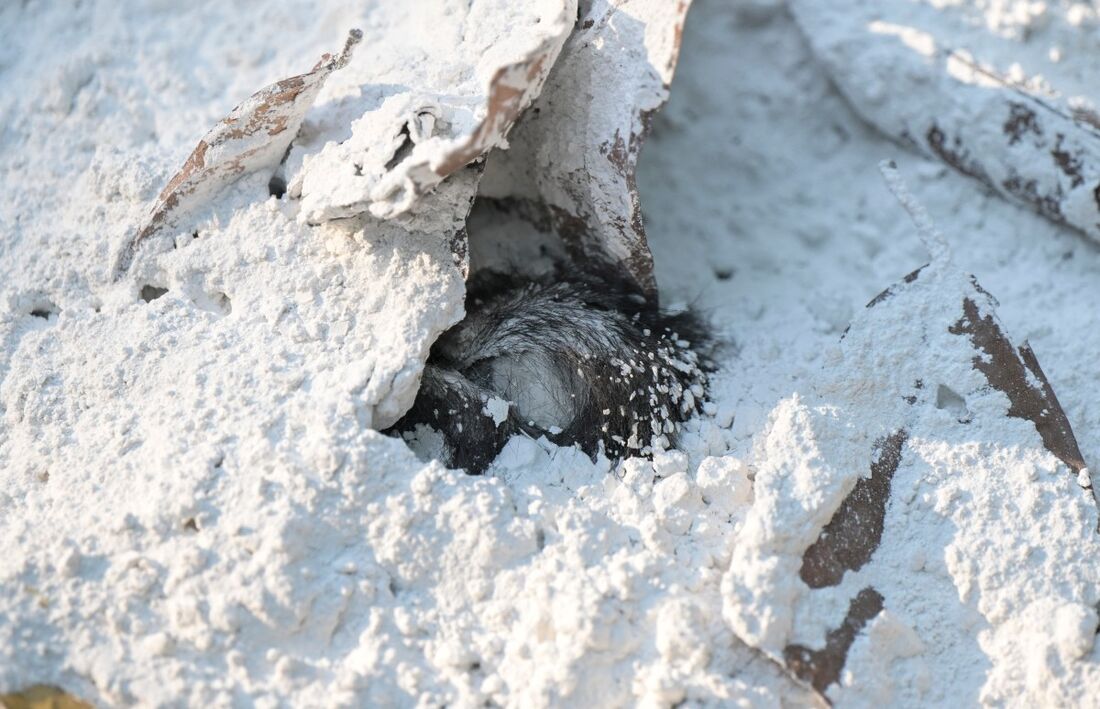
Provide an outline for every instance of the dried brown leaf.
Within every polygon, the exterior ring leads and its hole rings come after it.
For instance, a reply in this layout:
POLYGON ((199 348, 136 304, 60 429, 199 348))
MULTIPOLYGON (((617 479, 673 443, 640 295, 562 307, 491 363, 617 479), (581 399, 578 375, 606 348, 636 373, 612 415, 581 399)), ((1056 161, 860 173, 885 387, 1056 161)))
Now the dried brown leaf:
POLYGON ((92 705, 77 698, 56 687, 45 685, 35 685, 21 691, 0 696, 0 705, 7 709, 92 709, 92 705))
POLYGON ((130 268, 138 251, 144 243, 220 189, 246 174, 278 165, 297 134, 306 113, 313 103, 329 75, 346 64, 363 33, 352 29, 341 53, 335 56, 325 54, 310 72, 285 79, 261 89, 235 108, 199 141, 185 163, 160 194, 149 219, 136 236, 125 243, 117 257, 113 272, 116 280, 130 268))
POLYGON ((482 192, 486 197, 531 203, 516 211, 546 218, 575 259, 605 266, 611 272, 621 273, 625 282, 650 298, 657 298, 652 257, 647 242, 635 177, 638 158, 653 115, 664 104, 679 51, 682 29, 689 4, 688 0, 582 0, 578 25, 565 45, 541 95, 513 132, 510 150, 491 155, 482 192))
POLYGON ((892 478, 901 462, 902 450, 909 433, 901 430, 876 443, 877 454, 871 466, 871 475, 860 479, 813 544, 804 552, 800 575, 803 581, 813 589, 838 585, 847 571, 856 571, 869 561, 880 544, 891 487, 892 478))

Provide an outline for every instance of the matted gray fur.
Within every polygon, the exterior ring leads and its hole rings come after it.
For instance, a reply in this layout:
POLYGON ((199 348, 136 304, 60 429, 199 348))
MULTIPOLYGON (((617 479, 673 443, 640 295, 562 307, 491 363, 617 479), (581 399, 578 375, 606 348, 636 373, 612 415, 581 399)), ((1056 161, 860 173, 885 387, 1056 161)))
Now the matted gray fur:
POLYGON ((513 435, 543 436, 558 445, 577 445, 589 455, 644 455, 674 445, 682 423, 698 411, 707 388, 706 340, 699 319, 689 312, 672 314, 660 310, 609 277, 562 275, 541 279, 478 273, 470 284, 466 318, 440 338, 432 350, 414 406, 391 430, 406 434, 425 424, 443 435, 445 464, 481 474, 513 435), (502 415, 500 399, 507 403, 507 415, 502 415))

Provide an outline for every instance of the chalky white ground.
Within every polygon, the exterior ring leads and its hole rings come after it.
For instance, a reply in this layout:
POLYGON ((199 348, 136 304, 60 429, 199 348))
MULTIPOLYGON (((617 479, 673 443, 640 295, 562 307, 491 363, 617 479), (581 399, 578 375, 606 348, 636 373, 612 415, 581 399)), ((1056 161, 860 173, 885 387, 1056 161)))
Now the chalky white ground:
MULTIPOLYGON (((880 553, 836 588, 809 593, 790 564, 827 520, 821 512, 867 470, 868 448, 893 405, 891 381, 919 371, 966 395, 981 384, 939 325, 974 275, 1001 302, 997 313, 1015 340, 1029 339, 1067 413, 1088 462, 1100 460, 1100 409, 1093 399, 1100 370, 1100 248, 873 134, 836 95, 780 2, 699 0, 689 16, 673 95, 644 150, 639 185, 664 301, 698 306, 728 341, 709 411, 691 426, 681 451, 615 466, 541 442, 515 438, 487 477, 472 478, 416 458, 403 444, 368 429, 392 418, 403 366, 427 337, 461 317, 461 284, 443 245, 304 227, 276 201, 221 205, 217 237, 180 245, 159 275, 169 293, 147 304, 134 282, 105 286, 110 250, 144 217, 154 196, 204 131, 251 91, 302 70, 364 18, 341 6, 169 3, 126 10, 113 3, 0 9, 0 116, 0 642, 0 691, 51 682, 98 703, 304 706, 350 704, 666 705, 676 701, 770 703, 802 692, 759 652, 793 641, 814 647, 842 619, 850 593, 870 582, 888 597, 887 609, 856 642, 833 698, 843 705, 1038 701, 1080 705, 1100 693, 1096 511, 1088 495, 1043 448, 1031 424, 999 415, 1006 403, 996 392, 925 410, 908 444, 916 462, 898 471, 880 553), (894 157, 950 241, 952 263, 932 271, 930 285, 863 312, 864 303, 929 258, 875 167, 894 157), (955 426, 962 405, 975 417, 972 427, 955 426)), ((994 31, 1030 44, 1047 42, 1028 1, 973 3, 994 31)), ((1049 13, 1083 11, 1052 2, 1049 13)))

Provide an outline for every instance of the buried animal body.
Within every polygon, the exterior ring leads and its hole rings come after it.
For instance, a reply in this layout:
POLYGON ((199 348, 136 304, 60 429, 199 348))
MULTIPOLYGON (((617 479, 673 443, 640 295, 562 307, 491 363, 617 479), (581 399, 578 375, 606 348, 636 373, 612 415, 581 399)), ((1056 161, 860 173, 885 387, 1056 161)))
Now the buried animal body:
POLYGON ((577 445, 592 457, 602 451, 606 456, 645 455, 675 444, 681 424, 698 411, 705 395, 709 366, 708 343, 700 320, 691 312, 666 313, 629 291, 609 285, 610 280, 589 275, 534 279, 481 272, 472 279, 467 300, 467 317, 439 339, 432 349, 414 405, 390 431, 412 438, 423 425, 442 435, 444 463, 479 475, 489 466, 510 438, 518 433, 562 445, 577 445))

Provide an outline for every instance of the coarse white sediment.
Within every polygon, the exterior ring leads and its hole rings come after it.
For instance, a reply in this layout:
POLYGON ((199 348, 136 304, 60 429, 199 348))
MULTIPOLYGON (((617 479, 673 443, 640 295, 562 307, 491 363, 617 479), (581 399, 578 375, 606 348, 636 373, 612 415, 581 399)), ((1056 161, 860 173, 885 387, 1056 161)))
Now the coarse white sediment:
MULTIPOLYGON (((690 16, 670 105, 657 119, 637 177, 665 302, 697 302, 728 341, 708 415, 692 424, 682 451, 617 465, 521 437, 509 443, 489 476, 475 479, 416 459, 404 444, 371 431, 400 413, 399 389, 414 393, 417 363, 437 331, 461 317, 462 278, 449 246, 398 223, 375 230, 308 227, 257 179, 203 216, 198 233, 151 255, 124 287, 102 286, 110 250, 145 217, 152 199, 206 130, 259 86, 303 70, 354 25, 378 31, 399 3, 357 14, 344 3, 240 7, 223 3, 37 5, 0 7, 0 81, 0 548, 0 691, 53 682, 95 703, 309 706, 345 704, 671 705, 677 702, 771 704, 808 698, 772 661, 737 638, 754 639, 737 618, 761 611, 761 637, 786 613, 795 640, 813 645, 842 612, 851 583, 809 596, 796 577, 754 576, 764 551, 783 557, 789 539, 812 538, 828 515, 824 506, 866 470, 877 414, 893 411, 873 383, 923 367, 941 373, 981 418, 968 440, 951 408, 924 407, 925 434, 908 442, 916 462, 894 481, 904 504, 890 510, 880 556, 861 572, 898 601, 853 644, 837 705, 958 699, 1011 700, 1017 690, 1043 700, 1084 701, 1098 692, 1092 542, 1078 535, 1096 520, 1023 420, 997 417, 998 393, 969 397, 972 374, 947 350, 923 351, 918 331, 966 285, 944 274, 944 300, 927 293, 918 307, 864 314, 841 353, 838 339, 869 299, 928 258, 875 168, 880 159, 895 157, 949 240, 957 272, 973 272, 1001 301, 998 312, 1010 334, 1031 341, 1091 462, 1100 454, 1100 410, 1095 405, 1099 253, 1079 238, 878 137, 845 106, 779 1, 731 3, 699 1, 690 16), (139 297, 143 284, 169 290, 149 303, 139 297)), ((426 62, 436 60, 428 33, 409 42, 426 62)), ((441 18, 467 5, 440 1, 441 18)), ((998 32, 1016 15, 998 10, 998 32)))

